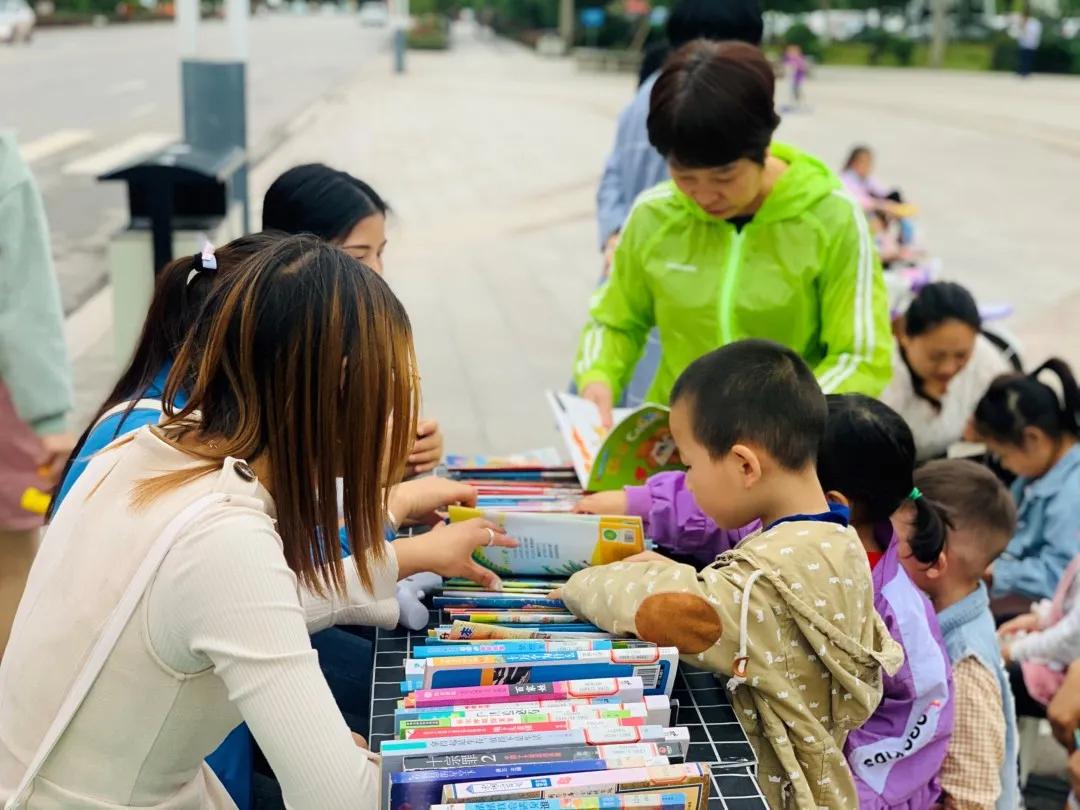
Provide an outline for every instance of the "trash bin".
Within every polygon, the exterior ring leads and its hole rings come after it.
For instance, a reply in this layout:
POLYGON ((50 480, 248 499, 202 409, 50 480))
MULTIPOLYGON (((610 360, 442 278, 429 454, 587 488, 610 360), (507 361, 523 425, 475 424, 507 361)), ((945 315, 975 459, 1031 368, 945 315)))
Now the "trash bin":
POLYGON ((127 363, 140 333, 154 288, 156 273, 174 257, 198 252, 206 239, 217 246, 243 234, 244 204, 234 186, 246 167, 246 154, 241 148, 214 150, 198 149, 184 143, 178 143, 101 175, 99 181, 125 181, 128 187, 129 224, 110 239, 107 256, 113 293, 114 325, 114 343, 117 363, 121 367, 127 363))

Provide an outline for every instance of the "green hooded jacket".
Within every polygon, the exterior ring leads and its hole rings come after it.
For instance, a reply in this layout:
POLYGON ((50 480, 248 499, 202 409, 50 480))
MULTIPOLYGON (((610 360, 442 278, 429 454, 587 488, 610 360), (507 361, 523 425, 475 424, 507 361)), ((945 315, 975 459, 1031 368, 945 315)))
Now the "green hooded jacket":
POLYGON ((652 327, 659 327, 662 358, 646 399, 667 405, 674 382, 691 362, 718 347, 743 338, 766 338, 795 349, 813 369, 825 392, 858 392, 877 397, 890 380, 892 343, 889 308, 880 264, 863 211, 842 189, 837 176, 817 159, 787 145, 773 143, 770 153, 790 164, 752 219, 740 232, 731 223, 711 217, 669 181, 644 192, 635 203, 620 238, 608 281, 596 291, 580 342, 574 377, 579 390, 596 380, 609 384, 617 400, 629 381, 652 327))

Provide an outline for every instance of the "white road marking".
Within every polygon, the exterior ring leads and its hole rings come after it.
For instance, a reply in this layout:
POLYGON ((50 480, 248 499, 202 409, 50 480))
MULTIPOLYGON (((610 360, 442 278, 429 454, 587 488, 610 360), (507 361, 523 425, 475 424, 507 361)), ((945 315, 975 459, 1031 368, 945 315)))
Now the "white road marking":
POLYGON ((142 79, 130 79, 110 86, 105 92, 110 95, 119 95, 132 92, 136 92, 145 89, 148 85, 147 81, 142 79))
POLYGON ((96 176, 116 167, 169 144, 178 139, 175 135, 158 132, 152 132, 136 135, 120 143, 67 164, 62 171, 67 175, 87 175, 96 176))
POLYGON ((129 115, 130 118, 135 119, 145 117, 153 113, 157 106, 155 103, 151 102, 136 107, 132 109, 129 115))
POLYGON ((31 163, 39 161, 89 141, 92 137, 92 132, 85 130, 60 130, 21 145, 21 151, 24 159, 31 163))

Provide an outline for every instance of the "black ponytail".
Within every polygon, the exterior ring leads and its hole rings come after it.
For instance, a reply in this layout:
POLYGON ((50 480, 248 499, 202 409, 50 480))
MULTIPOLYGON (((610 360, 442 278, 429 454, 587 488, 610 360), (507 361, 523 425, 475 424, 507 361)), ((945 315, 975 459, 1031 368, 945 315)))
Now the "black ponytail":
POLYGON ((1025 429, 1031 427, 1038 429, 1055 441, 1067 436, 1080 438, 1080 389, 1070 368, 1063 360, 1053 357, 1029 375, 1013 374, 1003 375, 993 382, 977 407, 975 413, 975 427, 980 434, 998 441, 1019 446, 1023 444, 1025 429), (1050 386, 1038 379, 1045 372, 1052 372, 1061 383, 1062 397, 1050 386))
POLYGON ((899 415, 885 404, 861 394, 828 395, 828 419, 818 458, 818 477, 824 490, 842 493, 852 505, 853 517, 860 522, 877 523, 887 521, 906 500, 913 499, 916 514, 910 543, 914 557, 924 564, 934 564, 944 548, 949 523, 944 510, 916 490, 913 480, 916 458, 915 442, 909 427, 899 415))

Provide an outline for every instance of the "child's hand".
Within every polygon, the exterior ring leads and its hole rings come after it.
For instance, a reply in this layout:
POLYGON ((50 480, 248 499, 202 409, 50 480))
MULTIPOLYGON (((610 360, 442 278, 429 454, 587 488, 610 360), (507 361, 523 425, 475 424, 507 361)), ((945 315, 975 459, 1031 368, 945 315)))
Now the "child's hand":
POLYGON ((411 454, 408 459, 407 475, 411 477, 433 470, 442 460, 444 441, 438 422, 431 420, 421 420, 418 425, 416 441, 411 454))
POLYGON ((627 511, 628 499, 624 490, 619 490, 596 493, 584 497, 573 507, 573 512, 581 514, 614 515, 624 515, 627 511))
POLYGON ((546 598, 552 600, 557 600, 562 601, 563 597, 563 588, 558 588, 553 590, 548 593, 546 598))
POLYGON ((1038 616, 1034 613, 1027 613, 1016 617, 1003 624, 998 630, 998 637, 1004 639, 1022 633, 1032 632, 1039 629, 1039 621, 1038 616))
POLYGON ((656 562, 668 564, 674 564, 674 561, 656 552, 647 550, 623 559, 622 562, 637 563, 641 563, 656 562))
POLYGON ((1070 751, 1076 748, 1075 734, 1080 722, 1080 663, 1074 662, 1069 670, 1065 681, 1047 707, 1047 717, 1050 722, 1055 738, 1070 751))
POLYGON ((390 509, 399 521, 409 521, 431 525, 441 522, 438 512, 443 511, 450 505, 476 506, 477 493, 474 488, 466 484, 438 477, 428 477, 404 482, 393 487, 390 497, 390 509))

